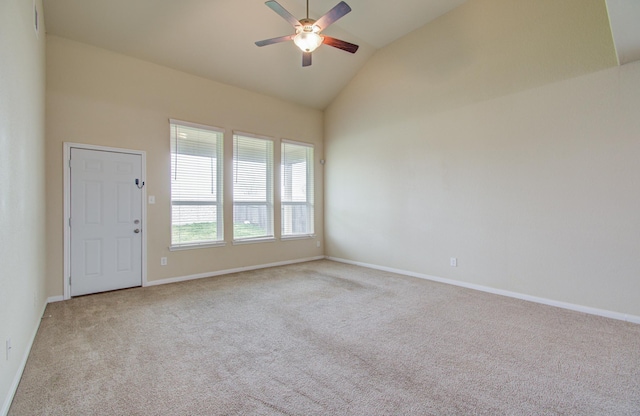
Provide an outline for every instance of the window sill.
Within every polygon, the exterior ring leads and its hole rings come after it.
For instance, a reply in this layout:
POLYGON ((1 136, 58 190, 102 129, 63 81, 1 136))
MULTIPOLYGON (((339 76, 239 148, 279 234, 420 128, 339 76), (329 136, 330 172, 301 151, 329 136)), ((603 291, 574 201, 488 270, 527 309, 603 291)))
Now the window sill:
POLYGON ((169 246, 169 251, 173 252, 174 251, 179 251, 195 249, 200 249, 216 247, 221 247, 226 246, 226 242, 222 241, 220 242, 210 243, 186 245, 169 246))
POLYGON ((240 240, 235 240, 231 243, 234 245, 252 244, 257 243, 271 242, 275 242, 277 240, 273 237, 267 237, 263 238, 246 239, 240 240))
POLYGON ((316 238, 316 235, 314 234, 306 234, 302 235, 299 235, 283 236, 282 235, 281 240, 285 241, 290 240, 294 240, 311 239, 316 238))

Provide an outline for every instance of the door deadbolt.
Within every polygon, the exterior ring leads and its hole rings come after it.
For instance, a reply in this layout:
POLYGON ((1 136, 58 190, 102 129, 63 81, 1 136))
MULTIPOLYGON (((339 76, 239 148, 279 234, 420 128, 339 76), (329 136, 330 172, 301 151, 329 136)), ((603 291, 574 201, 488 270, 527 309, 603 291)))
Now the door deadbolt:
POLYGON ((140 228, 136 229, 135 228, 134 233, 140 233, 140 229, 138 229, 140 228))

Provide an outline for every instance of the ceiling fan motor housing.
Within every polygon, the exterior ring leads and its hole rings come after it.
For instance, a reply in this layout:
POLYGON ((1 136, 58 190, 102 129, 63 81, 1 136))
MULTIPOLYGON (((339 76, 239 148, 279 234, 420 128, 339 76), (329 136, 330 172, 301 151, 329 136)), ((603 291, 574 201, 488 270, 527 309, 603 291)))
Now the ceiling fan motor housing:
POLYGON ((299 22, 302 27, 299 31, 312 32, 319 33, 321 29, 317 26, 315 24, 316 20, 305 18, 306 19, 301 19, 299 22))

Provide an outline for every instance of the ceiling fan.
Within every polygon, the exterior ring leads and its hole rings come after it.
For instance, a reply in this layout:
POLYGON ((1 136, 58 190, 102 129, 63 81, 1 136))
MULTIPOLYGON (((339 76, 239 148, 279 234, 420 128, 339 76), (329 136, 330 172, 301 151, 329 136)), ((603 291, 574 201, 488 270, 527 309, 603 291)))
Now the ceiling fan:
POLYGON ((312 62, 311 53, 322 44, 326 44, 353 54, 358 50, 359 46, 348 42, 321 34, 321 32, 333 23, 351 11, 350 6, 343 1, 339 3, 328 12, 317 20, 309 19, 309 0, 307 0, 307 17, 302 19, 298 20, 275 0, 270 0, 265 2, 266 5, 291 24, 295 29, 295 34, 254 42, 259 47, 292 40, 303 52, 302 67, 310 66, 312 62))

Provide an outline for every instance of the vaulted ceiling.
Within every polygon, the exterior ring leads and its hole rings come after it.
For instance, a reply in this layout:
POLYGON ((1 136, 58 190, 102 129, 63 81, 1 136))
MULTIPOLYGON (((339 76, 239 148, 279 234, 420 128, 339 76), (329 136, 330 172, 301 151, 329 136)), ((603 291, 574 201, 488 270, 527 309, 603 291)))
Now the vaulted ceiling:
MULTIPOLYGON (((294 33, 292 26, 266 6, 263 0, 114 0, 104 1, 44 0, 46 33, 89 44, 203 77, 323 110, 377 50, 466 2, 465 0, 346 0, 353 10, 323 33, 361 46, 355 55, 324 45, 313 52, 313 66, 302 68, 302 53, 291 41, 259 48, 254 45, 255 41, 294 33)), ((640 59, 640 2, 636 0, 606 0, 620 64, 640 59)), ((316 19, 336 5, 339 0, 310 0, 310 17, 316 19)), ((306 17, 306 0, 277 0, 281 5, 297 18, 306 17)))
MULTIPOLYGON (((45 0, 44 13, 47 33, 86 43, 221 82, 320 109, 324 109, 358 71, 375 51, 465 2, 467 0, 347 0, 353 11, 325 30, 327 34, 361 46, 355 55, 324 45, 314 52, 312 66, 302 68, 302 52, 291 41, 259 48, 255 46, 254 41, 295 33, 292 26, 266 6, 263 0, 117 0, 102 1, 45 0)), ((310 17, 316 19, 336 5, 339 0, 310 0, 310 17)), ((277 0, 281 5, 297 18, 306 17, 306 0, 277 0)))

